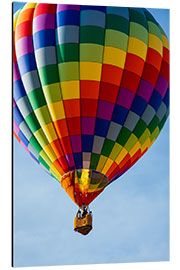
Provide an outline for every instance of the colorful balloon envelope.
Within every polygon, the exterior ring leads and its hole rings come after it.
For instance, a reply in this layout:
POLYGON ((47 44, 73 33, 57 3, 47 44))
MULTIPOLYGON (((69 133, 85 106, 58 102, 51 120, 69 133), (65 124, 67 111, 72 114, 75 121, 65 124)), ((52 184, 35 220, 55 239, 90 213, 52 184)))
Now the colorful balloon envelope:
POLYGON ((164 31, 152 15, 145 8, 131 8, 77 5, 45 4, 28 3, 14 14, 13 63, 14 69, 13 73, 14 129, 14 134, 17 139, 36 162, 52 175, 62 186, 75 203, 79 206, 88 205, 111 183, 117 179, 136 163, 150 147, 157 138, 165 123, 169 113, 169 43, 164 31))

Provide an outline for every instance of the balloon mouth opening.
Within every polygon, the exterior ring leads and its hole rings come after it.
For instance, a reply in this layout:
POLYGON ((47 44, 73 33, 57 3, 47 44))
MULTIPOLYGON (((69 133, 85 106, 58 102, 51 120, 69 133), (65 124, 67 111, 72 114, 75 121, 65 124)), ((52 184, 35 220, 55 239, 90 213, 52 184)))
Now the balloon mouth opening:
POLYGON ((107 177, 103 174, 100 172, 94 170, 88 169, 76 169, 78 170, 71 171, 65 174, 61 177, 61 185, 74 202, 80 207, 84 205, 89 205, 104 189, 107 185, 109 181, 107 177))

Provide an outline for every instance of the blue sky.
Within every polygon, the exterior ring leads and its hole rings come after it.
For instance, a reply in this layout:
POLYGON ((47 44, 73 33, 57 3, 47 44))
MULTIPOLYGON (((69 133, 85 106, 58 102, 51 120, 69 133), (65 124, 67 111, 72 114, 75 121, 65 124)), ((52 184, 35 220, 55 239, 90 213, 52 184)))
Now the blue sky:
MULTIPOLYGON (((61 187, 59 183, 48 176, 30 157, 18 142, 14 138, 14 260, 15 266, 48 266, 53 265, 115 263, 125 262, 160 261, 169 260, 169 120, 167 120, 164 128, 156 141, 142 159, 137 162, 134 166, 119 179, 111 185, 96 199, 91 203, 91 209, 93 212, 93 230, 85 237, 73 231, 73 222, 77 207, 67 195, 61 187)), ((149 9, 163 28, 169 38, 169 10, 153 9, 149 9)))

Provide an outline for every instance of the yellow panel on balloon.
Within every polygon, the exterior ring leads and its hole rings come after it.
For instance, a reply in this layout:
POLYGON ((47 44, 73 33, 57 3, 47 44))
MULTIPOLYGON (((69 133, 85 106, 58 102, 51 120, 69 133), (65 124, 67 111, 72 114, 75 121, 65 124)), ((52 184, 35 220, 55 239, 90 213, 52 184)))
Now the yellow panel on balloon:
POLYGON ((141 58, 145 61, 147 53, 147 45, 142 41, 138 39, 133 37, 129 37, 128 49, 128 53, 131 53, 140 57, 141 58))
POLYGON ((59 101, 51 104, 48 104, 49 109, 53 120, 54 121, 60 120, 65 118, 64 108, 63 103, 63 101, 59 101))
POLYGON ((96 170, 97 171, 101 172, 101 170, 102 170, 107 159, 107 158, 108 157, 101 155, 99 160, 98 163, 96 170))
POLYGON ((102 64, 94 62, 80 62, 80 80, 89 80, 100 81, 101 79, 101 74, 102 64))
POLYGON ((106 174, 109 169, 113 163, 114 161, 112 159, 108 158, 102 171, 103 174, 106 174))
POLYGON ((115 161, 119 166, 120 163, 123 159, 128 153, 128 151, 123 147, 116 159, 115 161))
POLYGON ((149 42, 148 46, 153 49, 157 51, 162 57, 163 49, 162 42, 157 36, 153 34, 149 34, 149 42))
POLYGON ((125 64, 126 54, 126 52, 120 49, 112 47, 109 47, 105 46, 104 49, 104 54, 103 63, 116 66, 121 68, 123 69, 125 64))
POLYGON ((129 153, 131 157, 134 156, 134 155, 141 147, 141 143, 140 145, 139 141, 137 141, 130 151, 129 153))
POLYGON ((50 143, 51 142, 55 140, 58 139, 57 136, 56 132, 55 131, 54 127, 52 123, 50 123, 46 125, 44 127, 43 125, 43 130, 45 133, 50 143))
POLYGON ((79 81, 64 81, 66 82, 61 82, 61 88, 63 100, 75 99, 79 99, 80 97, 80 92, 79 81))
POLYGON ((44 149, 45 153, 47 154, 50 159, 52 163, 57 159, 57 157, 52 149, 51 145, 49 144, 45 146, 44 149))
POLYGON ((151 141, 149 137, 141 147, 141 148, 142 153, 145 149, 150 147, 151 141))

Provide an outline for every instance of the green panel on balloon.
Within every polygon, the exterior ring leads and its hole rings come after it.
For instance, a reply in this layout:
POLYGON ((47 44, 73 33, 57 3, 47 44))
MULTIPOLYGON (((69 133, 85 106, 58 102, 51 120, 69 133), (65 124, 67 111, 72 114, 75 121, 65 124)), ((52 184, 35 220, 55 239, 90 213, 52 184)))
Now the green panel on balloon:
POLYGON ((142 135, 147 126, 145 122, 141 119, 140 118, 134 130, 133 131, 133 132, 137 137, 138 138, 142 135))
POLYGON ((57 50, 57 61, 58 63, 65 62, 79 61, 79 44, 71 43, 68 43, 64 44, 58 45, 57 50))
POLYGON ((112 149, 115 143, 115 142, 106 138, 103 146, 102 153, 101 154, 108 157, 109 156, 112 149))
POLYGON ((90 168, 95 170, 97 167, 98 162, 100 157, 100 155, 95 153, 91 153, 91 164, 90 168))
POLYGON ((79 80, 79 62, 66 62, 58 64, 59 70, 60 81, 66 81, 75 80, 79 80))
POLYGON ((117 139, 117 141, 120 145, 124 146, 128 139, 131 133, 131 131, 124 127, 122 127, 122 128, 119 135, 117 139))
POLYGON ((83 44, 85 43, 81 44, 80 45, 80 61, 97 62, 102 63, 103 61, 103 51, 104 47, 102 45, 96 44, 91 44, 87 43, 83 44))
POLYGON ((116 30, 110 29, 106 29, 106 31, 105 46, 109 46, 121 49, 122 50, 127 51, 128 41, 128 35, 122 32, 120 32, 116 30))
POLYGON ((41 68, 39 68, 39 72, 41 80, 42 86, 46 86, 46 85, 59 82, 58 72, 57 70, 57 66, 55 65, 47 65, 49 66, 45 66, 41 68))
POLYGON ((31 105, 33 109, 34 110, 35 110, 40 107, 46 105, 46 101, 44 97, 44 95, 41 88, 37 88, 39 89, 36 89, 28 93, 28 97, 30 101, 31 105))
POLYGON ((34 113, 32 113, 28 115, 25 120, 26 120, 27 124, 33 133, 39 129, 41 128, 34 113))
POLYGON ((42 149, 39 144, 35 138, 35 137, 32 136, 29 141, 31 145, 35 148, 38 153, 40 153, 40 152, 42 149))
POLYGON ((106 17, 106 27, 107 29, 111 29, 116 30, 123 33, 127 35, 129 34, 129 24, 128 20, 121 16, 116 15, 112 14, 108 14, 106 17))
POLYGON ((104 29, 100 27, 92 26, 81 26, 80 29, 80 43, 93 43, 101 45, 104 45, 104 29))

